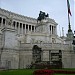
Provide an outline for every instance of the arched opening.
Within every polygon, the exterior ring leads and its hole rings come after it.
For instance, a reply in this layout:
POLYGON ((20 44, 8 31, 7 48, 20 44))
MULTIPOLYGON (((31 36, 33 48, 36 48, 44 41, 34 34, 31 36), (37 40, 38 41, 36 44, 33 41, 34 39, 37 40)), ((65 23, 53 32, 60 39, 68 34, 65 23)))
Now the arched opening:
POLYGON ((41 52, 42 52, 41 48, 36 45, 34 45, 32 49, 33 53, 33 63, 36 63, 41 62, 41 52))

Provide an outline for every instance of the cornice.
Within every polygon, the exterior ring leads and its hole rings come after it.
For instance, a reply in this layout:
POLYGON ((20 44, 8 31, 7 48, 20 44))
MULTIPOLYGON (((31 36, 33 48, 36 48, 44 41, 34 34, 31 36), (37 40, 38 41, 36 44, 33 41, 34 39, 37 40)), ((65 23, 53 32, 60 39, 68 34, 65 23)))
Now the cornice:
POLYGON ((48 18, 47 17, 48 22, 53 24, 58 25, 58 23, 56 23, 54 19, 48 18))
MULTIPOLYGON (((17 20, 30 23, 37 24, 37 19, 29 17, 15 13, 4 9, 0 8, 0 14, 6 16, 4 17, 8 16, 7 17, 11 16, 14 20, 17 20)), ((48 18, 47 17, 48 23, 52 23, 53 24, 58 25, 55 21, 54 19, 48 18)))
POLYGON ((8 16, 6 17, 10 16, 14 19, 23 21, 30 22, 31 24, 31 22, 36 24, 37 23, 37 19, 29 17, 23 15, 17 14, 7 10, 3 9, 0 8, 0 14, 4 15, 5 17, 8 16))

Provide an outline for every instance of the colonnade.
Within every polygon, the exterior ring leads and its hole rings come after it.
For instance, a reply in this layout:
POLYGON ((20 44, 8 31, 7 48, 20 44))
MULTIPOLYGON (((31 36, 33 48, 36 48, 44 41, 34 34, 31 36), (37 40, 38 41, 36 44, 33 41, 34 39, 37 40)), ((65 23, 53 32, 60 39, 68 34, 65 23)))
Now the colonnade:
POLYGON ((0 17, 0 26, 1 28, 4 24, 5 26, 6 20, 5 22, 5 18, 0 17))
MULTIPOLYGON (((17 29, 18 32, 18 34, 26 34, 28 31, 35 32, 35 25, 31 25, 27 23, 25 24, 25 23, 23 23, 22 22, 21 23, 16 21, 10 21, 11 22, 10 27, 13 27, 14 29, 17 29)), ((8 26, 7 20, 5 18, 0 17, 0 27, 3 27, 5 25, 8 26)), ((8 20, 9 21, 9 20, 8 20)))
POLYGON ((57 27, 55 26, 50 25, 50 34, 57 34, 57 27))
POLYGON ((18 30, 18 34, 24 34, 28 32, 28 31, 35 32, 35 26, 33 25, 26 24, 13 21, 13 27, 18 30))

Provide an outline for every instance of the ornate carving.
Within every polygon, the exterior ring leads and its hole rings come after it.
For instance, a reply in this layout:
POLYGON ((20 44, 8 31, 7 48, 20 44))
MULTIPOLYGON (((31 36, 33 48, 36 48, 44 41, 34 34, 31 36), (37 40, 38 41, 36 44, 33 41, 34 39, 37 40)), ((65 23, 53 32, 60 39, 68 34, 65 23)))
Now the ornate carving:
POLYGON ((9 14, 9 17, 6 18, 7 24, 10 25, 12 24, 12 18, 9 14))

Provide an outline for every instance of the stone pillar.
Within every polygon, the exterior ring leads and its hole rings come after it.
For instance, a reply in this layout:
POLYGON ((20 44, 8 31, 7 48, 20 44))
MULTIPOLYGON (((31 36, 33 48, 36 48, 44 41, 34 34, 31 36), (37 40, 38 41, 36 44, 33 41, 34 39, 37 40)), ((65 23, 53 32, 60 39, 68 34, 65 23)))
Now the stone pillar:
POLYGON ((53 26, 53 33, 55 36, 55 26, 53 26))
POLYGON ((57 26, 55 26, 55 35, 57 35, 57 26))
POLYGON ((50 33, 51 35, 51 24, 49 27, 50 33))
POLYGON ((34 33, 35 31, 35 25, 34 27, 34 33))
POLYGON ((29 24, 28 26, 28 32, 29 30, 29 24))
POLYGON ((15 29, 17 29, 17 22, 15 22, 15 29))
POLYGON ((54 33, 54 25, 53 27, 53 35, 54 33))
MULTIPOLYGON (((13 28, 13 20, 11 23, 11 28, 13 28)), ((5 23, 6 25, 6 22, 5 23)))
POLYGON ((18 34, 20 34, 20 24, 19 22, 18 29, 18 34))
POLYGON ((53 25, 52 27, 52 35, 53 33, 53 25))
POLYGON ((26 23, 25 25, 25 35, 26 33, 26 23))
POLYGON ((2 17, 0 17, 0 26, 2 22, 2 17))
POLYGON ((54 33, 56 36, 56 26, 54 26, 54 33))
POLYGON ((3 25, 3 19, 2 17, 1 24, 1 28, 3 25))
POLYGON ((56 25, 55 28, 55 32, 54 30, 55 34, 55 36, 57 32, 56 29, 56 25))
POLYGON ((25 34, 25 24, 23 24, 23 34, 25 34))
POLYGON ((32 24, 31 26, 31 33, 32 31, 32 24))
POLYGON ((10 27, 11 28, 12 28, 13 22, 11 20, 10 24, 11 22, 10 27))
POLYGON ((53 33, 55 36, 55 26, 53 26, 53 33))
POLYGON ((52 24, 51 26, 51 36, 52 34, 52 24))
POLYGON ((22 28, 21 32, 23 35, 23 25, 22 23, 22 28))
MULTIPOLYGON (((5 27, 6 25, 6 17, 5 19, 5 27)), ((13 26, 13 21, 12 24, 13 26)))

